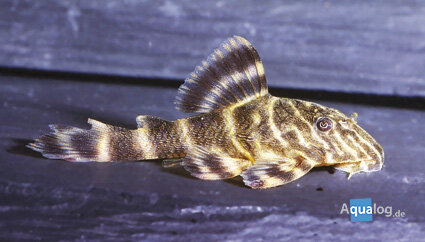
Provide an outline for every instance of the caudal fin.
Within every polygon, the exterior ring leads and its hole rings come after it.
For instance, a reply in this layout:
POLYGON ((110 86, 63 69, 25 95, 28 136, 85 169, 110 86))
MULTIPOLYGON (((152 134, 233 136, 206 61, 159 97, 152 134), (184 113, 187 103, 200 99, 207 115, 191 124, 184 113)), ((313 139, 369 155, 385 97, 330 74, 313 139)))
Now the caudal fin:
POLYGON ((57 125, 49 125, 53 132, 44 135, 37 139, 32 143, 28 144, 27 147, 39 152, 45 157, 51 159, 62 159, 70 161, 113 161, 136 160, 145 159, 151 157, 147 154, 145 154, 143 146, 146 147, 146 144, 141 144, 143 141, 142 136, 147 137, 143 134, 143 130, 130 130, 105 124, 95 120, 89 119, 88 123, 92 125, 91 129, 87 130, 74 127, 57 125))
POLYGON ((62 159, 70 161, 97 161, 101 162, 112 161, 129 161, 155 159, 170 158, 180 158, 185 156, 184 149, 174 123, 152 116, 139 116, 137 120, 139 128, 135 130, 131 130, 106 124, 89 118, 88 123, 92 126, 90 130, 82 129, 74 127, 57 125, 49 125, 53 132, 44 135, 26 146, 39 152, 45 157, 51 159, 62 159))

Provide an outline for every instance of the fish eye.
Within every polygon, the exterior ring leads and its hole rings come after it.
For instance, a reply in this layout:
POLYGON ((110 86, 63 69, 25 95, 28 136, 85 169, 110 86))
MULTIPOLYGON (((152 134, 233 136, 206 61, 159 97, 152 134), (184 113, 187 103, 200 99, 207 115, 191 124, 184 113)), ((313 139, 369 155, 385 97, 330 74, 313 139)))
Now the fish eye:
POLYGON ((326 117, 320 117, 316 122, 316 126, 320 131, 325 132, 331 130, 333 126, 333 123, 331 119, 326 117))

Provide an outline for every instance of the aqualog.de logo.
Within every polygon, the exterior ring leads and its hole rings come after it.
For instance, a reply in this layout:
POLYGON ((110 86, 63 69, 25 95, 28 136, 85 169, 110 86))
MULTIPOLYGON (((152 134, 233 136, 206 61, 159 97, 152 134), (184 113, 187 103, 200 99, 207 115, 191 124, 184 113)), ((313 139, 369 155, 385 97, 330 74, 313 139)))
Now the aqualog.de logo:
POLYGON ((350 214, 350 219, 352 222, 371 221, 373 220, 373 214, 385 214, 386 217, 404 217, 406 213, 399 210, 393 215, 391 206, 382 207, 384 206, 377 206, 376 203, 372 203, 372 198, 363 198, 361 199, 350 199, 350 207, 348 208, 347 204, 344 202, 340 211, 340 214, 347 213, 345 214, 350 214))
POLYGON ((372 221, 373 217, 372 212, 372 202, 371 198, 366 198, 362 199, 350 199, 350 218, 352 222, 368 221, 372 221))

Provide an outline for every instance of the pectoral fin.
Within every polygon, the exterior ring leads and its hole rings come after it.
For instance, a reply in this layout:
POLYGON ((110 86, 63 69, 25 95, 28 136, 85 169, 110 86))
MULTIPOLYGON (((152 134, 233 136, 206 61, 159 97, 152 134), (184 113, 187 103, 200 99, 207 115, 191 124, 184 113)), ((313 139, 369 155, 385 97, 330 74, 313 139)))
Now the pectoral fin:
POLYGON ((226 154, 220 154, 205 149, 199 146, 196 146, 191 148, 186 157, 182 159, 182 164, 186 170, 190 172, 192 176, 194 176, 200 179, 209 180, 213 180, 226 179, 234 177, 240 174, 250 163, 250 161, 245 159, 233 158, 226 154))
POLYGON ((244 183, 248 186, 255 189, 260 189, 269 188, 286 184, 295 180, 299 178, 304 175, 313 168, 314 165, 307 160, 303 159, 298 159, 298 161, 291 162, 277 163, 267 163, 256 165, 250 167, 241 174, 243 178, 244 183))

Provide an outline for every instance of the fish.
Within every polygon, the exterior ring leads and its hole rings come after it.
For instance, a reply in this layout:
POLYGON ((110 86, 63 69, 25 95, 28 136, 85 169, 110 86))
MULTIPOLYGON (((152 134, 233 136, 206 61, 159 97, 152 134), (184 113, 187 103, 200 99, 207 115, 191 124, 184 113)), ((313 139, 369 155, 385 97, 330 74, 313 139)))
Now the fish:
POLYGON ((357 124, 357 113, 347 116, 338 110, 308 101, 272 96, 268 91, 264 68, 258 53, 251 43, 241 36, 233 36, 225 41, 185 79, 184 83, 179 87, 175 101, 176 109, 193 115, 186 118, 169 121, 150 115, 141 115, 136 118, 137 128, 133 130, 110 125, 89 118, 90 130, 61 125, 50 125, 52 131, 36 139, 27 146, 50 159, 61 159, 69 161, 91 161, 100 162, 149 160, 160 159, 166 167, 180 165, 194 177, 205 180, 213 180, 228 179, 241 176, 245 185, 254 189, 262 189, 280 186, 298 179, 315 167, 330 166, 347 173, 349 178, 355 173, 380 171, 384 163, 384 152, 382 146, 368 133, 357 124))

